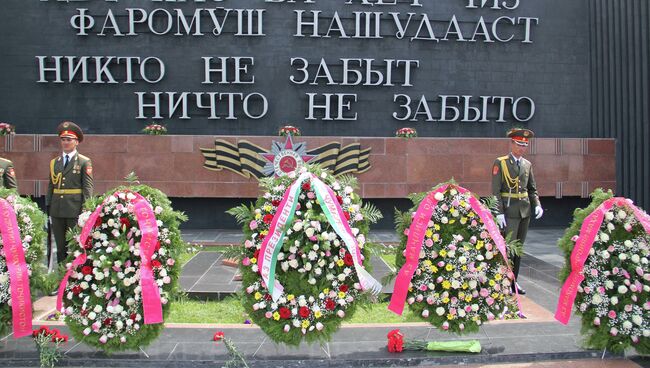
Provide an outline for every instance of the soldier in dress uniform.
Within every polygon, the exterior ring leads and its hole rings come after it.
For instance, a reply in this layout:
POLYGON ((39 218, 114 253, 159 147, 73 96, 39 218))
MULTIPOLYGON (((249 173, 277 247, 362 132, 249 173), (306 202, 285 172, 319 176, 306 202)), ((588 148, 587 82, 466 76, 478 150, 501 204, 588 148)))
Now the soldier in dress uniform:
MULTIPOLYGON (((507 131, 507 136, 511 138, 509 155, 500 157, 495 160, 492 171, 492 192, 497 198, 499 213, 496 218, 498 225, 506 235, 511 234, 512 239, 517 239, 523 244, 526 238, 527 232, 531 217, 531 208, 534 208, 535 219, 542 218, 543 212, 537 191, 531 162, 522 157, 528 148, 529 142, 534 136, 533 131, 526 129, 515 128, 507 131)), ((519 272, 521 256, 514 256, 513 261, 515 281, 519 272)), ((519 294, 526 294, 516 281, 512 288, 517 287, 519 294)))
MULTIPOLYGON (((67 256, 67 249, 65 237, 67 230, 75 226, 82 209, 83 202, 93 195, 93 179, 92 164, 89 158, 78 153, 76 149, 79 143, 83 141, 83 131, 73 122, 65 121, 58 126, 58 134, 62 151, 60 155, 52 159, 49 166, 49 179, 48 192, 46 198, 46 205, 52 221, 52 229, 57 247, 57 263, 62 264, 67 256)), ((50 260, 51 246, 48 246, 48 258, 50 260)))
POLYGON ((17 189, 17 183, 13 163, 9 160, 0 157, 0 188, 17 189))

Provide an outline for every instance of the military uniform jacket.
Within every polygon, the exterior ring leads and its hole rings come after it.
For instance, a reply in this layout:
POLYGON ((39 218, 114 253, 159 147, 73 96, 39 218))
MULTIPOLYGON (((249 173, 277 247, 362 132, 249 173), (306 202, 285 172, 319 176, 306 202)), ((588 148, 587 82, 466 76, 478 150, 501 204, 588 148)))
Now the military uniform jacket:
POLYGON ((531 162, 522 157, 518 168, 514 156, 510 155, 497 158, 494 163, 492 174, 492 193, 497 197, 497 201, 500 213, 512 218, 525 218, 531 216, 531 206, 540 206, 540 203, 537 191, 531 162))
POLYGON ((15 176, 14 167, 12 162, 3 158, 0 158, 0 177, 1 179, 0 184, 0 188, 6 188, 10 189, 17 188, 17 184, 15 176))
POLYGON ((93 192, 93 177, 91 160, 87 157, 76 153, 70 160, 67 166, 64 169, 64 162, 61 156, 52 159, 49 166, 50 171, 49 179, 48 192, 46 198, 46 205, 49 206, 49 213, 51 217, 74 218, 78 217, 81 212, 82 205, 85 200, 92 196, 93 192))

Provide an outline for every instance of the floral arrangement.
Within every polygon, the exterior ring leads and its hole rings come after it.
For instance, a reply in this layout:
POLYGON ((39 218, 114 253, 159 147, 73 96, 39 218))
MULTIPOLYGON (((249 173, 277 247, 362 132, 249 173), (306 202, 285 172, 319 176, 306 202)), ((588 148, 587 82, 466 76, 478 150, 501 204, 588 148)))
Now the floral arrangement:
POLYGON ((137 349, 148 344, 163 331, 162 317, 168 313, 170 301, 177 291, 176 281, 180 273, 180 267, 176 260, 187 248, 181 237, 178 225, 187 218, 181 213, 174 211, 168 198, 159 190, 143 185, 115 188, 102 196, 87 201, 74 232, 75 242, 69 244, 75 258, 59 290, 59 296, 62 300, 66 323, 75 339, 108 352, 137 349), (147 298, 154 303, 143 303, 147 298), (148 307, 153 304, 157 307, 148 307))
POLYGON ((631 346, 643 355, 650 352, 650 217, 624 198, 614 198, 612 193, 597 189, 592 195, 592 202, 586 209, 577 209, 574 213, 574 221, 558 244, 565 254, 566 263, 560 276, 567 281, 561 295, 556 318, 564 323, 568 322, 574 301, 567 296, 572 292, 577 309, 576 313, 582 316, 582 329, 587 346, 620 353, 631 346), (564 311, 564 320, 560 317, 564 311))
POLYGON ((287 125, 280 128, 278 134, 280 136, 286 136, 290 135, 295 137, 296 136, 301 136, 301 133, 299 129, 295 127, 290 125, 287 125))
POLYGON ((511 296, 512 273, 507 259, 505 242, 499 233, 491 214, 469 191, 453 184, 441 184, 428 193, 410 195, 415 207, 404 213, 396 212, 396 226, 402 242, 397 248, 396 265, 401 269, 397 277, 395 289, 389 309, 401 315, 405 300, 411 310, 424 320, 443 330, 460 334, 478 331, 482 323, 499 318, 514 318, 519 310, 518 301, 511 296), (412 276, 408 276, 408 267, 404 268, 405 264, 412 265, 412 276), (415 234, 409 236, 412 229, 419 229, 420 238, 415 234), (424 201, 428 202, 426 206, 420 206, 424 201), (431 214, 422 210, 427 207, 431 214), (415 220, 417 227, 411 226, 415 220))
POLYGON ((59 329, 50 329, 46 326, 41 326, 40 329, 34 330, 32 334, 34 342, 39 352, 40 362, 40 366, 44 368, 48 367, 53 368, 57 362, 61 359, 62 354, 59 350, 60 346, 68 342, 68 336, 60 333, 59 329))
POLYGON ((395 134, 396 137, 407 138, 414 138, 418 136, 417 131, 413 128, 408 127, 405 127, 398 129, 395 134))
POLYGON ((435 351, 458 352, 480 353, 482 349, 479 340, 451 341, 441 341, 443 342, 409 339, 405 339, 404 334, 398 329, 390 331, 387 335, 387 348, 390 353, 399 353, 405 350, 424 351, 435 351))
POLYGON ((154 123, 154 124, 147 125, 142 131, 143 133, 151 135, 163 135, 167 134, 167 129, 165 126, 158 124, 154 123))
POLYGON ((363 267, 370 263, 367 236, 370 224, 378 221, 382 214, 372 205, 362 203, 361 198, 353 192, 357 180, 351 176, 336 177, 316 166, 304 166, 299 173, 293 172, 286 176, 261 179, 260 184, 263 194, 251 208, 242 205, 229 211, 244 227, 244 245, 240 256, 244 290, 242 303, 254 322, 274 341, 297 346, 302 340, 327 342, 343 321, 352 316, 358 303, 368 299, 368 295, 362 292, 362 279, 367 281, 369 276, 363 267), (275 278, 286 288, 281 292, 276 285, 272 292, 263 280, 264 240, 275 236, 273 230, 288 196, 298 188, 293 219, 287 221, 285 227, 284 242, 279 244, 276 256, 275 278), (328 188, 342 212, 341 222, 345 222, 351 233, 345 242, 328 218, 331 214, 319 199, 323 188, 328 188), (353 239, 357 244, 358 253, 352 251, 348 244, 353 239), (355 263, 359 257, 361 264, 355 263), (306 176, 312 179, 303 181, 306 176))
POLYGON ((0 136, 3 136, 11 134, 15 134, 15 127, 12 125, 8 123, 2 123, 4 122, 0 123, 0 136))
MULTIPOLYGON (((43 286, 38 284, 39 276, 43 271, 42 261, 44 254, 44 243, 46 235, 44 229, 46 218, 45 214, 41 212, 37 205, 28 198, 20 197, 15 190, 0 188, 0 198, 8 203, 14 210, 20 235, 29 278, 30 288, 34 290, 43 286)), ((6 249, 0 233, 0 335, 4 335, 12 322, 12 303, 9 271, 7 266, 6 249)), ((27 335, 32 330, 30 325, 27 335)), ((31 305, 28 310, 31 314, 31 305)))

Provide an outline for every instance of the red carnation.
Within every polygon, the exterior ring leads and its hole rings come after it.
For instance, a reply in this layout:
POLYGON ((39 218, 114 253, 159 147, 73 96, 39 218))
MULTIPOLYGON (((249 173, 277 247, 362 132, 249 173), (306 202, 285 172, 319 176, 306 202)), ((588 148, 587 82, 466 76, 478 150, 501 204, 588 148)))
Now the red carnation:
POLYGON ((82 290, 80 286, 79 285, 75 285, 72 289, 72 291, 74 295, 78 295, 81 291, 82 290))
POLYGON ((213 336, 213 341, 217 341, 216 342, 223 340, 225 336, 224 332, 220 331, 217 331, 213 336))
POLYGON ((254 256, 252 257, 257 259, 259 257, 260 249, 256 249, 253 255, 254 256))
POLYGON ((346 220, 350 220, 351 217, 349 212, 345 211, 344 213, 344 217, 345 215, 346 220))
POLYGON ((288 308, 284 307, 281 307, 279 310, 280 317, 283 319, 289 319, 291 316, 291 312, 288 308))
POLYGON ((112 322, 112 319, 110 318, 106 318, 105 320, 104 318, 103 324, 106 326, 110 326, 112 322))
POLYGON ((259 239, 262 240, 264 239, 266 235, 262 233, 259 235, 259 239))
POLYGON ((266 214, 263 218, 264 223, 269 224, 271 223, 273 219, 273 215, 269 214, 266 214))
POLYGON ((82 269, 82 274, 85 275, 90 275, 92 272, 92 267, 90 266, 83 266, 82 269))
POLYGON ((121 217, 123 218, 120 218, 120 223, 121 225, 127 227, 125 228, 130 228, 131 226, 129 219, 125 217, 121 217))
POLYGON ((83 244, 84 249, 88 250, 92 249, 93 245, 92 244, 92 238, 90 237, 88 237, 84 245, 83 244))
POLYGON ((303 183, 301 188, 303 189, 301 190, 307 191, 311 189, 310 183, 309 182, 305 182, 306 183, 303 183))
POLYGON ((310 309, 305 306, 304 306, 299 309, 299 314, 302 318, 306 318, 309 317, 310 313, 310 309))
POLYGON ((157 260, 155 259, 151 261, 151 264, 153 268, 159 268, 161 267, 161 263, 157 260))
POLYGON ((328 298, 325 301, 325 308, 328 310, 334 310, 336 306, 335 302, 332 299, 328 298))
POLYGON ((342 284, 339 288, 339 290, 343 292, 347 292, 349 289, 349 288, 346 284, 342 284))
POLYGON ((343 198, 341 196, 337 195, 336 198, 339 203, 339 204, 343 204, 343 198))
POLYGON ((347 253, 344 257, 343 262, 344 260, 344 264, 348 266, 352 266, 354 264, 352 255, 349 253, 347 253))
POLYGON ((136 319, 136 314, 134 313, 132 313, 129 318, 130 318, 130 319, 135 321, 136 319))
POLYGON ((278 207, 280 203, 280 201, 278 200, 274 200, 271 202, 274 207, 278 207))
POLYGON ((399 329, 394 329, 396 330, 392 330, 387 334, 388 340, 387 347, 389 352, 402 352, 403 350, 403 339, 404 335, 401 333, 399 329))
POLYGON ((100 227, 102 224, 102 220, 101 216, 98 216, 95 222, 94 227, 100 227))

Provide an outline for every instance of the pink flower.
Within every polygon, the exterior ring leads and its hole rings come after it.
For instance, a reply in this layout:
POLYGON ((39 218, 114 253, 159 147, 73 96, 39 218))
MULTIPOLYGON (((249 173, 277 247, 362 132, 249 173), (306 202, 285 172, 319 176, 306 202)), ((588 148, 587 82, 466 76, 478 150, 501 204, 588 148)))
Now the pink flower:
POLYGON ((175 260, 171 258, 168 258, 166 262, 169 267, 174 266, 175 262, 175 260))
POLYGON ((258 225, 256 221, 254 220, 252 220, 249 225, 249 227, 252 231, 253 230, 257 229, 258 225))
POLYGON ((484 298, 488 296, 489 295, 489 291, 487 289, 483 288, 480 291, 480 296, 484 298))
POLYGON ((608 317, 611 319, 615 319, 617 316, 616 312, 614 310, 610 310, 608 314, 608 317))
POLYGON ((433 241, 430 239, 426 239, 425 244, 425 246, 429 247, 433 246, 433 241))
POLYGON ((613 336, 617 336, 618 332, 618 330, 614 327, 613 326, 610 330, 610 334, 613 336))
POLYGON ((245 257, 242 261, 242 265, 247 266, 251 265, 250 264, 250 259, 247 257, 245 257))
POLYGON ((591 269, 590 274, 595 277, 598 276, 598 270, 594 269, 591 269))
POLYGON ((245 248, 250 248, 254 245, 253 242, 249 241, 251 240, 246 240, 244 244, 245 246, 245 248))
POLYGON ((494 305, 494 299, 490 297, 489 296, 486 300, 486 302, 490 307, 493 303, 494 305))
POLYGON ((599 317, 596 317, 593 322, 594 325, 596 326, 600 326, 601 322, 599 317))
POLYGON ((571 239, 571 241, 576 242, 578 241, 579 237, 578 235, 574 235, 571 239))
POLYGON ((404 235, 408 236, 409 234, 409 229, 407 229, 409 228, 405 229, 403 233, 404 233, 404 235))
POLYGON ((422 285, 418 288, 422 291, 426 291, 428 289, 427 285, 423 285, 425 284, 422 285))

